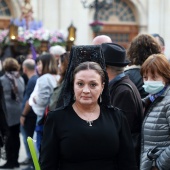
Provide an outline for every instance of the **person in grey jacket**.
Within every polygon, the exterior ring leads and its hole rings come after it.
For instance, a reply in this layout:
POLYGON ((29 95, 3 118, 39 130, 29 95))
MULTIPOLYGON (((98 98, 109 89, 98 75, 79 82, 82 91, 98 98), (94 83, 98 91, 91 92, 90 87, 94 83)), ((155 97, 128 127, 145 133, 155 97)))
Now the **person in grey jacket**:
POLYGON ((153 54, 144 62, 141 68, 141 75, 143 76, 144 84, 143 86, 145 90, 149 95, 144 99, 145 107, 145 118, 143 122, 142 129, 141 157, 140 166, 140 170, 170 170, 170 112, 170 65, 166 57, 162 54, 153 54))
POLYGON ((20 76, 19 71, 20 67, 16 59, 12 58, 8 58, 4 60, 3 66, 5 73, 0 79, 1 83, 2 83, 4 96, 7 114, 7 123, 9 127, 9 135, 5 144, 6 155, 7 157, 7 161, 4 165, 0 166, 0 168, 5 169, 12 169, 16 167, 19 167, 18 159, 19 155, 20 141, 19 135, 20 129, 20 120, 22 105, 23 95, 25 88, 24 79, 20 76))

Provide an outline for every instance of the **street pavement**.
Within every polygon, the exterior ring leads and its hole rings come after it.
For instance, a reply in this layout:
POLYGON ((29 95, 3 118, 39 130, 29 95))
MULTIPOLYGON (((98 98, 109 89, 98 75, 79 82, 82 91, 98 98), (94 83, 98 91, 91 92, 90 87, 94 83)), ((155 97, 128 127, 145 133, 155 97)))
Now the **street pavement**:
MULTIPOLYGON (((26 158, 26 154, 23 142, 22 136, 20 134, 20 140, 21 144, 20 148, 19 159, 18 161, 21 162, 25 160, 26 158)), ((13 170, 21 170, 27 167, 28 166, 21 166, 18 168, 14 168, 13 170)), ((0 165, 2 165, 7 161, 2 160, 1 158, 0 160, 0 165)), ((12 169, 4 169, 6 170, 10 170, 12 169)))

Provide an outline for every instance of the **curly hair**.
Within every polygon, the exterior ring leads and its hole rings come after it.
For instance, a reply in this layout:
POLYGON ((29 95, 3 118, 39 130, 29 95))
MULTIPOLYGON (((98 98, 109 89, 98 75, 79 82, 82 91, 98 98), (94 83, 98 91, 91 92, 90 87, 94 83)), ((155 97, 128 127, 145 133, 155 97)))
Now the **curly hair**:
POLYGON ((140 34, 134 38, 131 43, 128 49, 127 50, 127 58, 131 61, 130 65, 142 65, 144 62, 150 55, 155 54, 161 53, 161 48, 160 46, 155 39, 151 35, 147 34, 140 34))

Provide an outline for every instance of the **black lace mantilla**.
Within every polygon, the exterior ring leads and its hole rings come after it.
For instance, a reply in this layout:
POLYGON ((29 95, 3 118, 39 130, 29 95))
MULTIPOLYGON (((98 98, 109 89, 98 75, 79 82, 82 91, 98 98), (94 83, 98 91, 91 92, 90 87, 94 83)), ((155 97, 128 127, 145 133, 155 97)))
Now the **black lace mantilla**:
POLYGON ((101 48, 99 45, 86 45, 84 46, 73 46, 70 53, 70 57, 68 67, 64 80, 63 87, 61 93, 59 97, 59 101, 58 102, 57 107, 64 107, 68 106, 72 101, 73 103, 73 97, 74 95, 72 81, 72 75, 75 68, 81 63, 87 61, 91 61, 99 63, 105 74, 105 80, 106 78, 105 85, 102 95, 102 102, 101 104, 106 106, 110 105, 110 99, 108 87, 108 76, 106 72, 105 62, 101 48))

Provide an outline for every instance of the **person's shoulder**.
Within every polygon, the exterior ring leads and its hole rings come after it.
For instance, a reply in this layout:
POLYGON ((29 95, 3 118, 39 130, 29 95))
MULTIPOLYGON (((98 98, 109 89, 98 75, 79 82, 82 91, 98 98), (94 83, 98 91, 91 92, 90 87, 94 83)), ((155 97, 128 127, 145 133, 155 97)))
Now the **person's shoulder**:
POLYGON ((47 84, 49 79, 49 74, 45 74, 41 76, 37 79, 37 81, 38 83, 43 84, 47 84))
POLYGON ((109 106, 105 107, 103 111, 111 116, 115 123, 117 124, 121 123, 124 118, 125 120, 125 116, 124 111, 117 107, 115 107, 111 105, 112 106, 109 106))
POLYGON ((70 107, 68 106, 66 107, 61 107, 49 112, 48 115, 49 116, 55 118, 61 118, 65 116, 65 114, 67 114, 69 110, 70 112, 70 107))
POLYGON ((117 88, 122 88, 123 86, 123 89, 130 91, 133 89, 137 89, 135 85, 127 75, 125 76, 116 83, 117 88))
POLYGON ((1 85, 4 86, 7 84, 9 84, 9 78, 8 80, 7 76, 4 75, 0 77, 1 85))
POLYGON ((41 75, 38 79, 40 80, 47 79, 48 76, 49 78, 49 74, 43 74, 45 75, 41 75))
POLYGON ((169 99, 170 95, 170 85, 168 85, 166 90, 164 92, 162 96, 162 97, 166 97, 165 98, 169 104, 170 100, 170 97, 169 99))
POLYGON ((38 75, 34 75, 28 80, 36 80, 40 77, 38 75))
POLYGON ((102 107, 102 110, 105 112, 107 112, 112 115, 117 115, 117 114, 121 116, 123 114, 123 110, 117 107, 115 107, 111 105, 110 106, 102 107))
POLYGON ((37 75, 33 75, 28 81, 28 83, 35 83, 39 77, 37 75))
POLYGON ((4 78, 7 76, 4 75, 0 76, 0 80, 4 79, 4 78))
POLYGON ((128 85, 125 85, 129 88, 133 88, 133 89, 137 90, 137 88, 131 79, 126 75, 123 81, 121 82, 128 85))
POLYGON ((18 81, 23 82, 21 83, 25 85, 25 83, 24 78, 20 75, 17 79, 18 81))
POLYGON ((124 74, 130 77, 130 79, 133 79, 137 77, 135 76, 137 76, 141 77, 140 70, 140 68, 136 67, 135 67, 130 68, 132 67, 125 69, 124 73, 126 73, 124 74))
POLYGON ((47 73, 43 75, 38 78, 40 82, 41 81, 45 81, 47 82, 51 81, 55 81, 54 76, 48 73, 47 73))
POLYGON ((140 71, 141 66, 139 65, 133 65, 125 67, 125 72, 131 72, 136 71, 140 71))

